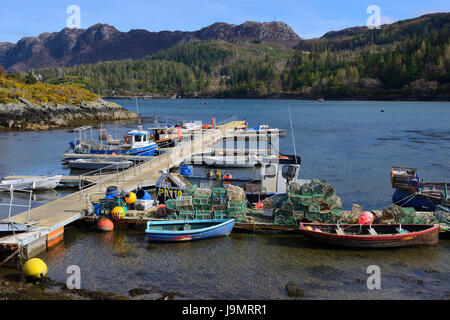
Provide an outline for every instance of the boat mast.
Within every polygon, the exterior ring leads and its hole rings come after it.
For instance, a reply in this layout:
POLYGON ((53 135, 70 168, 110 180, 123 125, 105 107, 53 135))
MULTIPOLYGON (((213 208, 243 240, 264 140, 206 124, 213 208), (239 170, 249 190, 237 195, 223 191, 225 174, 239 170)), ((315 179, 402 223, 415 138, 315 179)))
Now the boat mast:
POLYGON ((291 110, 290 106, 288 106, 289 112, 290 122, 292 138, 293 142, 294 152, 295 160, 295 164, 299 164, 297 162, 297 158, 296 149, 294 133, 293 128, 292 118, 291 114, 291 110))
POLYGON ((139 113, 139 108, 137 100, 137 95, 135 95, 136 110, 138 117, 138 124, 141 125, 141 121, 139 113))

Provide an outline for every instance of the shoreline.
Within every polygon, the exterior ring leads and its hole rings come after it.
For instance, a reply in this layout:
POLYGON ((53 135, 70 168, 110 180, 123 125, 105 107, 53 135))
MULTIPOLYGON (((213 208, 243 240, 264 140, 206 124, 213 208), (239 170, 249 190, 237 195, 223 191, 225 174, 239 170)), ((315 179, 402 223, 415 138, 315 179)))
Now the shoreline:
POLYGON ((22 272, 14 269, 2 267, 0 270, 0 301, 5 300, 171 300, 183 298, 183 295, 177 292, 172 292, 157 290, 150 290, 142 288, 134 288, 128 291, 128 295, 120 295, 113 292, 106 292, 101 290, 73 289, 69 289, 66 284, 55 281, 48 277, 44 277, 35 281, 30 281, 26 280, 22 272))
POLYGON ((171 95, 145 96, 102 96, 102 99, 109 100, 132 100, 137 99, 142 100, 181 99, 212 99, 231 100, 235 99, 244 100, 288 100, 311 101, 316 101, 322 99, 325 101, 396 101, 415 102, 413 101, 422 102, 450 102, 450 96, 411 97, 403 97, 381 96, 359 97, 338 97, 316 96, 301 96, 285 94, 277 94, 264 96, 244 95, 237 95, 233 96, 221 95, 214 96, 208 95, 200 95, 196 96, 188 95, 182 95, 178 94, 176 98, 172 97, 175 95, 169 94, 171 95))
POLYGON ((115 103, 101 99, 90 101, 86 101, 76 105, 70 104, 35 104, 23 98, 19 98, 18 102, 3 104, 0 105, 0 132, 17 131, 44 131, 54 129, 61 129, 96 123, 120 121, 138 119, 138 115, 115 103))

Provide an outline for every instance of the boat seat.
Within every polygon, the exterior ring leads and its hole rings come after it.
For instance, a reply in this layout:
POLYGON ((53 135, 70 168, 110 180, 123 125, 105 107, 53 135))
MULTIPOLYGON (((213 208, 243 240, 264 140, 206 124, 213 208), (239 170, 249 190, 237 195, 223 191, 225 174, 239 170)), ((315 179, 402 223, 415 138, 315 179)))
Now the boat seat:
POLYGON ((341 235, 345 235, 345 234, 342 228, 338 227, 336 229, 335 228, 336 234, 341 235))
POLYGON ((368 230, 370 234, 370 235, 374 236, 378 235, 378 234, 375 229, 371 228, 368 229, 368 230))

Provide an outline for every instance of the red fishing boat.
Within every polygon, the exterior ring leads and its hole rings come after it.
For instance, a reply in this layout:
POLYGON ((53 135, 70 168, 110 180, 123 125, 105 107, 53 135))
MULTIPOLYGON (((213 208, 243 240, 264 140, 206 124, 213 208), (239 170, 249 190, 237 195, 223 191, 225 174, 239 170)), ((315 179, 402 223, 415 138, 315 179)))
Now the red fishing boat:
POLYGON ((406 225, 394 224, 361 225, 341 224, 326 224, 300 223, 300 229, 305 240, 326 244, 360 248, 390 248, 423 245, 433 246, 437 245, 440 225, 433 225, 426 225, 410 224, 406 225))

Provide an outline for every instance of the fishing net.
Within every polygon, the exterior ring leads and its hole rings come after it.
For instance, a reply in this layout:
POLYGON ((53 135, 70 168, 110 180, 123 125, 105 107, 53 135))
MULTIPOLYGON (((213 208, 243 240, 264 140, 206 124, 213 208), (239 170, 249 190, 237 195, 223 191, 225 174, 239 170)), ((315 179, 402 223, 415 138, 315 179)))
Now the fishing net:
POLYGON ((213 213, 211 210, 197 210, 195 216, 196 219, 201 220, 212 219, 213 213))
POLYGON ((197 188, 198 188, 197 185, 188 185, 184 190, 184 195, 187 196, 194 196, 197 188))
POLYGON ((450 210, 443 208, 445 207, 437 206, 434 213, 433 214, 437 220, 443 230, 450 231, 450 210))
POLYGON ((227 188, 228 197, 228 201, 236 202, 240 202, 246 199, 245 193, 243 188, 237 186, 229 185, 227 188))

